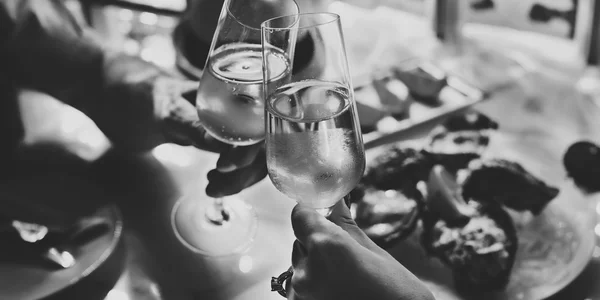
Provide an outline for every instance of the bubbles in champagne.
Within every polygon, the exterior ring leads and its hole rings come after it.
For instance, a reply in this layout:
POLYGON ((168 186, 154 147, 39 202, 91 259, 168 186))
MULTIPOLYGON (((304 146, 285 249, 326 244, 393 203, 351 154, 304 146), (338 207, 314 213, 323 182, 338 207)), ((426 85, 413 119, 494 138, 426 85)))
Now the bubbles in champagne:
POLYGON ((349 192, 358 182, 364 170, 364 152, 357 121, 353 116, 350 104, 348 89, 338 84, 318 81, 305 81, 281 87, 268 101, 267 109, 269 117, 267 124, 267 153, 269 174, 276 187, 283 193, 297 201, 315 208, 330 207, 349 192))
POLYGON ((225 78, 235 78, 235 80, 252 82, 262 79, 262 60, 260 56, 261 52, 252 52, 241 52, 233 53, 228 56, 220 57, 214 61, 212 67, 215 72, 225 78))
POLYGON ((320 81, 305 81, 287 87, 284 91, 274 94, 270 100, 273 111, 282 117, 306 122, 332 118, 343 111, 349 103, 348 98, 348 90, 342 86, 320 81))
MULTIPOLYGON (((260 44, 235 43, 224 45, 215 50, 201 79, 196 101, 196 106, 201 123, 212 136, 226 143, 237 145, 249 145, 261 141, 264 137, 264 102, 262 98, 262 49, 260 44)), ((274 48, 268 53, 270 73, 276 80, 282 80, 289 71, 289 65, 282 52, 274 48)))
MULTIPOLYGON (((262 82, 263 77, 262 70, 262 48, 260 44, 233 43, 224 45, 215 50, 215 52, 211 58, 210 67, 213 72, 225 81, 249 82, 248 83, 262 82)), ((289 67, 282 53, 274 47, 268 54, 270 73, 271 78, 275 78, 284 74, 289 67)))

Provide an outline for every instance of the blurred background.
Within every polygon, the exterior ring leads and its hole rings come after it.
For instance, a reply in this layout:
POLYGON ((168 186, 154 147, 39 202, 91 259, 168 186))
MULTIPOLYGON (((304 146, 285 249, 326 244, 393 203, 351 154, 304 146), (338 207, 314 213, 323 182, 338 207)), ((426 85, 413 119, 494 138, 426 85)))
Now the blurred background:
MULTIPOLYGON (((420 138, 449 115, 474 109, 489 116, 501 125, 497 152, 523 162, 530 170, 552 184, 560 185, 568 177, 561 163, 566 149, 579 139, 600 142, 600 74, 598 67, 600 60, 600 6, 593 0, 299 0, 302 11, 329 10, 341 15, 364 138, 368 148, 395 141, 420 138), (412 76, 405 80, 389 80, 392 70, 399 70, 412 76), (436 89, 435 98, 440 100, 433 103, 424 94, 436 89), (437 73, 449 78, 442 89, 437 73), (423 91, 424 97, 414 97, 414 89, 423 91), (426 70, 424 75, 413 72, 426 70)), ((190 10, 196 0, 63 0, 79 22, 91 25, 100 35, 106 47, 139 57, 162 67, 174 76, 197 80, 202 70, 212 30, 194 27, 193 20, 201 18, 202 12, 190 10)), ((175 241, 171 236, 163 240, 171 231, 148 232, 140 235, 128 234, 125 239, 129 251, 117 284, 105 300, 168 299, 167 294, 174 291, 180 295, 199 286, 216 290, 210 274, 201 273, 206 262, 198 262, 182 249, 171 250, 175 241), (146 250, 148 242, 170 256, 168 260, 157 262, 146 250), (183 279, 159 274, 172 264, 187 271, 183 279)), ((138 200, 133 206, 147 208, 150 214, 135 220, 140 228, 153 228, 153 212, 146 201, 155 204, 175 195, 168 189, 181 190, 198 184, 197 178, 204 178, 208 169, 214 165, 215 158, 189 148, 163 144, 139 160, 115 160, 121 169, 140 170, 120 173, 125 184, 116 188, 127 191, 125 197, 138 200)), ((96 160, 110 149, 110 143, 94 125, 81 114, 62 108, 52 108, 61 112, 58 127, 52 127, 41 121, 37 130, 69 144, 68 150, 87 160, 96 160)), ((551 299, 600 299, 600 287, 594 284, 600 277, 600 247, 592 247, 588 256, 579 260, 573 274, 565 275, 569 285, 551 299)), ((291 207, 283 205, 276 217, 265 218, 281 226, 268 232, 272 236, 286 236, 280 239, 263 239, 272 252, 288 253, 291 244, 288 211, 291 207)), ((267 294, 269 288, 263 283, 245 286, 237 282, 233 292, 212 299, 260 299, 252 296, 267 294)), ((262 265, 256 259, 254 266, 266 278, 289 264, 284 253, 262 265)), ((600 214, 600 204, 595 197, 589 195, 589 212, 600 214)), ((235 261, 232 269, 249 271, 254 267, 247 261, 235 261)), ((269 201, 252 203, 264 211, 276 206, 269 201)), ((265 185, 249 192, 259 198, 265 185)), ((45 116, 43 112, 29 117, 40 121, 45 116)), ((600 225, 594 227, 596 236, 600 238, 600 225)))
MULTIPOLYGON (((111 1, 91 0, 85 1, 65 0, 75 13, 101 31, 114 47, 120 47, 132 54, 139 54, 145 59, 155 62, 163 66, 173 66, 175 61, 169 33, 176 27, 179 15, 183 13, 187 5, 186 0, 154 0, 150 1, 134 0, 111 1)), ((552 36, 566 40, 575 40, 577 24, 581 22, 593 8, 589 5, 594 1, 578 0, 481 0, 450 1, 446 2, 461 7, 461 22, 485 24, 552 36)), ((357 7, 372 9, 380 6, 399 10, 420 16, 431 16, 432 7, 436 1, 418 0, 345 0, 340 2, 351 4, 357 7)), ((324 7, 328 4, 318 4, 324 7)))

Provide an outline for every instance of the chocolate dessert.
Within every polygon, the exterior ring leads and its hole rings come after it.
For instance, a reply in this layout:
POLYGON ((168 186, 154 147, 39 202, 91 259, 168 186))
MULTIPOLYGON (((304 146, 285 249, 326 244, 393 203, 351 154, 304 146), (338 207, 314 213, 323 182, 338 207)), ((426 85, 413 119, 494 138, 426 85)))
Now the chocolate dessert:
POLYGON ((480 157, 490 143, 489 130, 494 130, 498 128, 498 124, 486 116, 480 113, 473 112, 467 114, 450 117, 441 125, 435 128, 429 135, 429 141, 421 152, 436 164, 442 165, 449 171, 454 172, 466 168, 471 161, 480 157))
POLYGON ((477 112, 469 112, 464 114, 460 115, 453 116, 447 119, 441 126, 443 128, 448 131, 455 131, 474 130, 478 131, 483 130, 495 130, 499 128, 498 123, 487 116, 481 113, 477 112))
POLYGON ((426 203, 427 207, 423 217, 423 232, 420 240, 427 252, 438 258, 453 271, 456 290, 465 294, 473 294, 502 289, 508 284, 512 268, 514 264, 518 243, 515 227, 510 216, 498 205, 481 203, 474 198, 467 202, 462 198, 459 186, 453 177, 442 166, 436 165, 431 171, 428 183, 426 203))
POLYGON ((527 171, 519 163, 501 159, 489 159, 485 160, 477 160, 470 163, 469 168, 469 172, 463 183, 463 189, 462 196, 466 199, 476 199, 484 203, 493 203, 505 206, 518 211, 531 211, 534 215, 538 215, 546 206, 548 203, 558 195, 559 189, 548 185, 543 181, 527 171))
POLYGON ((466 168, 471 161, 480 157, 483 152, 487 147, 489 143, 489 137, 486 133, 478 131, 461 131, 453 132, 443 131, 431 136, 430 141, 423 150, 423 154, 429 158, 433 162, 444 166, 450 171, 455 172, 460 169, 466 168))
POLYGON ((416 183, 426 179, 432 165, 429 159, 417 150, 399 145, 395 145, 390 147, 382 154, 376 157, 372 163, 368 165, 362 181, 365 184, 381 190, 416 190, 416 183))

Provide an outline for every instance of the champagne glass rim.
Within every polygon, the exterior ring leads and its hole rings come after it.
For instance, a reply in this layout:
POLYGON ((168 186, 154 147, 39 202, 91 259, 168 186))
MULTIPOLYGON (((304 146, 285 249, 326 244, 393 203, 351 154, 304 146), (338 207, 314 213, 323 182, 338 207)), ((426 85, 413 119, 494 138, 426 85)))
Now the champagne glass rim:
POLYGON ((265 20, 261 25, 261 29, 266 30, 278 31, 282 31, 289 30, 294 27, 298 29, 305 29, 312 28, 340 21, 340 15, 330 12, 312 12, 310 13, 301 13, 282 16, 275 17, 265 20), (320 16, 318 15, 330 17, 327 19, 322 21, 312 22, 311 24, 299 25, 297 27, 294 25, 298 24, 300 19, 304 17, 309 17, 320 16), (269 25, 270 22, 280 19, 290 18, 295 17, 294 22, 288 26, 284 26, 278 27, 269 25))
MULTIPOLYGON (((228 6, 227 4, 225 8, 226 10, 228 15, 233 19, 239 24, 246 28, 250 29, 251 30, 259 31, 261 30, 260 26, 259 28, 253 27, 255 26, 250 26, 240 20, 235 14, 231 12, 229 4, 228 6)), ((294 6, 296 11, 299 11, 299 6, 296 0, 288 0, 292 2, 294 6)), ((270 20, 279 18, 285 16, 276 16, 278 17, 273 17, 261 22, 261 26, 264 22, 266 22, 270 20)), ((297 13, 295 14, 291 14, 294 15, 300 15, 297 13)))

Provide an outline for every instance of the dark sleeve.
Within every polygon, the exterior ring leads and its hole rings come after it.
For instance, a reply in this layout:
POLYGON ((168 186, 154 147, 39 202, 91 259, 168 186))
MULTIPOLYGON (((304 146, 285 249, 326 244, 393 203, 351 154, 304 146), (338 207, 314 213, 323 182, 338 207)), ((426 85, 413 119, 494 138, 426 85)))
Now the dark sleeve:
POLYGON ((41 91, 50 95, 85 112, 93 102, 102 101, 108 90, 116 90, 126 94, 127 87, 150 81, 163 72, 153 65, 135 57, 130 57, 104 48, 88 27, 77 22, 60 0, 0 0, 0 70, 7 74, 16 85, 41 91))

